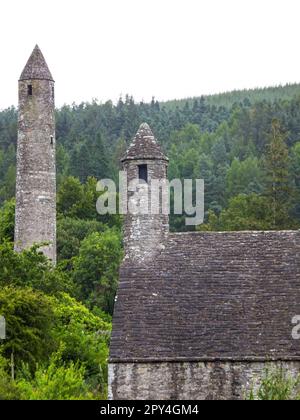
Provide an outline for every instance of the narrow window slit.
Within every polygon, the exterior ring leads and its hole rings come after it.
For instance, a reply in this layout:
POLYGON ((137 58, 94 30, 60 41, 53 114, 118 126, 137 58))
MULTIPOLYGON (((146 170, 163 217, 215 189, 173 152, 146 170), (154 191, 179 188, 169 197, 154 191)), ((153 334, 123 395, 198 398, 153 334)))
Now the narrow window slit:
POLYGON ((145 164, 143 164, 138 166, 139 172, 139 180, 146 181, 144 182, 148 183, 148 174, 147 165, 145 164))

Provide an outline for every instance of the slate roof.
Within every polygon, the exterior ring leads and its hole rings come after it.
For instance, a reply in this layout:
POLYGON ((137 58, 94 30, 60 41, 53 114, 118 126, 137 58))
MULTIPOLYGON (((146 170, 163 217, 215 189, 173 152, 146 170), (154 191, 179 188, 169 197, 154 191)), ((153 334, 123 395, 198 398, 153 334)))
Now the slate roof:
POLYGON ((122 163, 127 160, 152 159, 156 160, 156 159, 169 161, 168 159, 164 154, 153 133, 151 129, 147 123, 140 124, 140 126, 132 142, 124 155, 121 160, 122 163))
POLYGON ((110 352, 110 362, 182 361, 243 360, 300 360, 300 340, 292 340, 292 318, 296 315, 300 315, 300 231, 284 231, 280 232, 252 232, 194 233, 170 234, 164 251, 148 265, 132 266, 124 261, 120 271, 120 282, 114 316, 110 352))
POLYGON ((45 80, 49 80, 53 81, 53 78, 43 55, 38 45, 36 45, 23 70, 19 80, 30 80, 34 79, 45 80))

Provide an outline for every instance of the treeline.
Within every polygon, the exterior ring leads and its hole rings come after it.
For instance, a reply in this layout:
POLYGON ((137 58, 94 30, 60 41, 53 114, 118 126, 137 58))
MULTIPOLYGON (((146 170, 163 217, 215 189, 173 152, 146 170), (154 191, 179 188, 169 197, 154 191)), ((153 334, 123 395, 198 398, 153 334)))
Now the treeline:
MULTIPOLYGON (((218 107, 222 106, 229 108, 236 104, 252 104, 265 101, 271 103, 280 100, 289 100, 293 97, 300 95, 300 84, 289 84, 282 86, 269 87, 252 89, 234 90, 234 91, 204 96, 206 102, 210 105, 214 105, 218 107)), ((174 100, 165 102, 164 104, 169 107, 183 106, 187 100, 190 104, 194 101, 194 98, 174 100)))
MULTIPOLYGON (((206 197, 206 211, 213 210, 218 214, 229 205, 229 199, 241 193, 260 193, 266 188, 267 180, 264 163, 273 122, 276 118, 280 125, 280 131, 285 134, 285 142, 288 148, 289 171, 291 183, 297 184, 297 179, 292 180, 295 173, 297 143, 300 138, 300 85, 289 85, 282 87, 243 91, 160 104, 153 99, 151 103, 135 103, 132 97, 127 96, 114 105, 110 102, 103 104, 95 102, 63 107, 56 112, 57 130, 57 165, 59 186, 67 176, 76 176, 83 184, 90 175, 98 179, 110 177, 117 180, 120 158, 141 122, 148 122, 163 146, 170 159, 170 177, 204 178, 207 186, 206 197), (260 172, 255 175, 251 187, 234 185, 234 172, 238 172, 238 165, 242 165, 245 173, 247 165, 252 168, 257 166, 260 172)), ((14 196, 15 180, 15 154, 17 131, 17 111, 12 108, 0 113, 0 203, 14 196)), ((182 229, 183 225, 178 224, 172 228, 182 229)))

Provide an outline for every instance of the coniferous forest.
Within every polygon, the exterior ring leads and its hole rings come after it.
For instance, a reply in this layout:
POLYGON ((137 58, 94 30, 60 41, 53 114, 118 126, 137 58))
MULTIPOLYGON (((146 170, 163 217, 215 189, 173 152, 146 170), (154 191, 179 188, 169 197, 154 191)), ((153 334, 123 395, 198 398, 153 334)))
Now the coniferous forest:
MULTIPOLYGON (((267 230, 300 229, 300 84, 287 86, 234 92, 217 95, 160 103, 154 99, 149 103, 136 103, 131 96, 120 98, 117 104, 92 102, 64 106, 56 111, 57 161, 57 218, 58 264, 54 269, 36 246, 19 254, 13 252, 17 124, 17 109, 11 108, 0 112, 0 307, 7 324, 7 339, 0 342, 0 399, 99 399, 107 397, 107 365, 111 324, 120 263, 122 259, 122 218, 118 215, 99 216, 96 211, 96 182, 102 178, 118 179, 119 161, 142 121, 149 124, 169 158, 169 178, 203 178, 205 182, 205 222, 194 229, 215 231, 236 230, 267 230)), ((173 231, 185 231, 184 216, 170 216, 170 226, 173 231)))

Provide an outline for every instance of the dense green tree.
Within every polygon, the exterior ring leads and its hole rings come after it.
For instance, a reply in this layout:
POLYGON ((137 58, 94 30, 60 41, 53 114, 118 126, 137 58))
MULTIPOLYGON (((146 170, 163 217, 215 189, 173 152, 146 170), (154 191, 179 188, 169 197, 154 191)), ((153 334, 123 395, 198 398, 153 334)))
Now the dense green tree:
POLYGON ((271 131, 268 136, 268 140, 265 163, 267 174, 267 183, 266 194, 269 198, 272 210, 272 219, 273 227, 278 229, 288 227, 290 223, 289 211, 288 211, 292 193, 289 176, 289 153, 286 141, 287 135, 283 131, 278 120, 273 120, 271 127, 271 131))
POLYGON ((5 202, 3 201, 8 200, 15 196, 16 175, 16 170, 15 165, 10 165, 8 168, 3 181, 3 185, 0 190, 0 203, 5 202))
POLYGON ((12 244, 6 241, 0 244, 0 259, 1 263, 0 278, 0 286, 3 287, 7 286, 32 287, 43 292, 53 294, 65 291, 72 294, 76 294, 76 288, 72 280, 60 267, 54 268, 47 258, 40 252, 38 246, 36 246, 29 250, 25 250, 21 253, 14 252, 12 244))
POLYGON ((228 208, 223 210, 218 217, 214 212, 210 212, 208 222, 206 224, 199 226, 198 230, 223 231, 256 230, 268 230, 272 228, 272 213, 269 204, 268 199, 253 193, 249 195, 241 194, 229 200, 228 208))
POLYGON ((227 172, 226 177, 226 188, 227 196, 230 198, 242 193, 245 194, 256 193, 260 194, 263 190, 263 183, 264 175, 258 158, 254 157, 249 157, 243 161, 240 161, 237 157, 233 160, 230 167, 227 172))
MULTIPOLYGON (((18 254, 13 251, 12 246, 5 241, 0 247, 0 258, 3 265, 1 272, 0 312, 6 319, 7 339, 0 344, 0 394, 5 399, 24 398, 24 386, 30 389, 39 374, 46 373, 51 366, 48 359, 54 351, 61 347, 61 362, 52 373, 59 380, 60 375, 67 373, 70 366, 77 367, 85 365, 84 375, 85 387, 100 395, 104 395, 106 391, 107 361, 109 336, 111 327, 109 316, 97 308, 97 315, 92 313, 81 303, 63 291, 75 291, 71 278, 71 274, 52 267, 43 255, 38 253, 35 248, 18 254), (30 374, 23 378, 22 374, 24 370, 21 365, 25 362, 29 366, 30 374), (10 361, 13 354, 15 383, 9 377, 12 366, 10 361), (1 358, 1 354, 5 356, 4 362, 1 358), (38 362, 41 368, 35 367, 38 362)), ((105 270, 108 277, 109 267, 105 270)), ((63 387, 64 380, 62 375, 61 379, 63 387)), ((50 392, 50 387, 45 389, 50 392)))
POLYGON ((74 177, 68 176, 70 177, 65 178, 60 187, 58 191, 57 198, 57 208, 58 212, 65 216, 73 216, 73 214, 77 215, 76 214, 78 203, 83 202, 84 193, 83 189, 83 185, 81 184, 79 179, 74 177))
POLYGON ((5 202, 3 206, 0 209, 0 243, 5 240, 12 241, 14 240, 14 234, 15 212, 15 199, 11 199, 11 200, 5 202))
POLYGON ((13 355, 16 366, 20 366, 21 361, 29 362, 32 369, 38 361, 46 361, 56 345, 53 338, 52 329, 54 325, 54 316, 51 303, 48 297, 41 292, 35 291, 29 288, 17 288, 9 286, 3 286, 0 291, 0 308, 2 316, 6 318, 6 339, 2 345, 3 355, 9 358, 13 355))
POLYGON ((58 219, 57 232, 57 245, 58 261, 67 260, 71 260, 74 256, 78 255, 81 243, 84 238, 94 232, 102 232, 108 227, 102 223, 95 220, 90 220, 66 217, 58 219))
POLYGON ((298 220, 300 220, 300 142, 297 142, 294 146, 291 151, 290 170, 290 176, 291 176, 294 188, 294 202, 292 211, 292 215, 298 220))
POLYGON ((56 325, 53 331, 54 337, 57 342, 63 343, 63 347, 61 350, 61 360, 67 364, 71 361, 75 363, 78 361, 86 367, 85 376, 94 387, 99 387, 99 393, 105 393, 106 387, 108 348, 111 326, 110 319, 104 314, 96 315, 90 312, 83 304, 78 302, 67 294, 63 293, 56 297, 52 297, 52 305, 56 321, 56 325))
POLYGON ((63 145, 59 144, 57 144, 56 149, 56 158, 57 178, 57 184, 60 185, 64 178, 69 175, 70 168, 70 157, 63 145))
POLYGON ((95 232, 83 240, 80 248, 78 257, 74 257, 74 270, 73 274, 74 280, 80 287, 82 299, 88 300, 92 306, 96 305, 105 311, 112 314, 118 278, 118 269, 122 256, 122 252, 120 235, 114 230, 107 230, 102 233, 95 232))
MULTIPOLYGON (((111 227, 114 226, 120 229, 121 223, 121 217, 117 214, 108 214, 102 215, 98 214, 96 206, 98 198, 105 191, 97 191, 97 179, 89 176, 85 184, 81 184, 79 178, 67 177, 62 183, 58 191, 58 211, 61 216, 80 219, 96 220, 111 227)), ((116 200, 118 206, 118 195, 117 193, 116 200)))
POLYGON ((205 211, 213 207, 216 208, 216 207, 220 208, 218 201, 218 197, 216 197, 216 192, 214 189, 216 183, 215 182, 216 178, 214 172, 214 167, 212 159, 206 154, 200 154, 199 158, 197 171, 200 179, 204 179, 205 201, 205 211))

